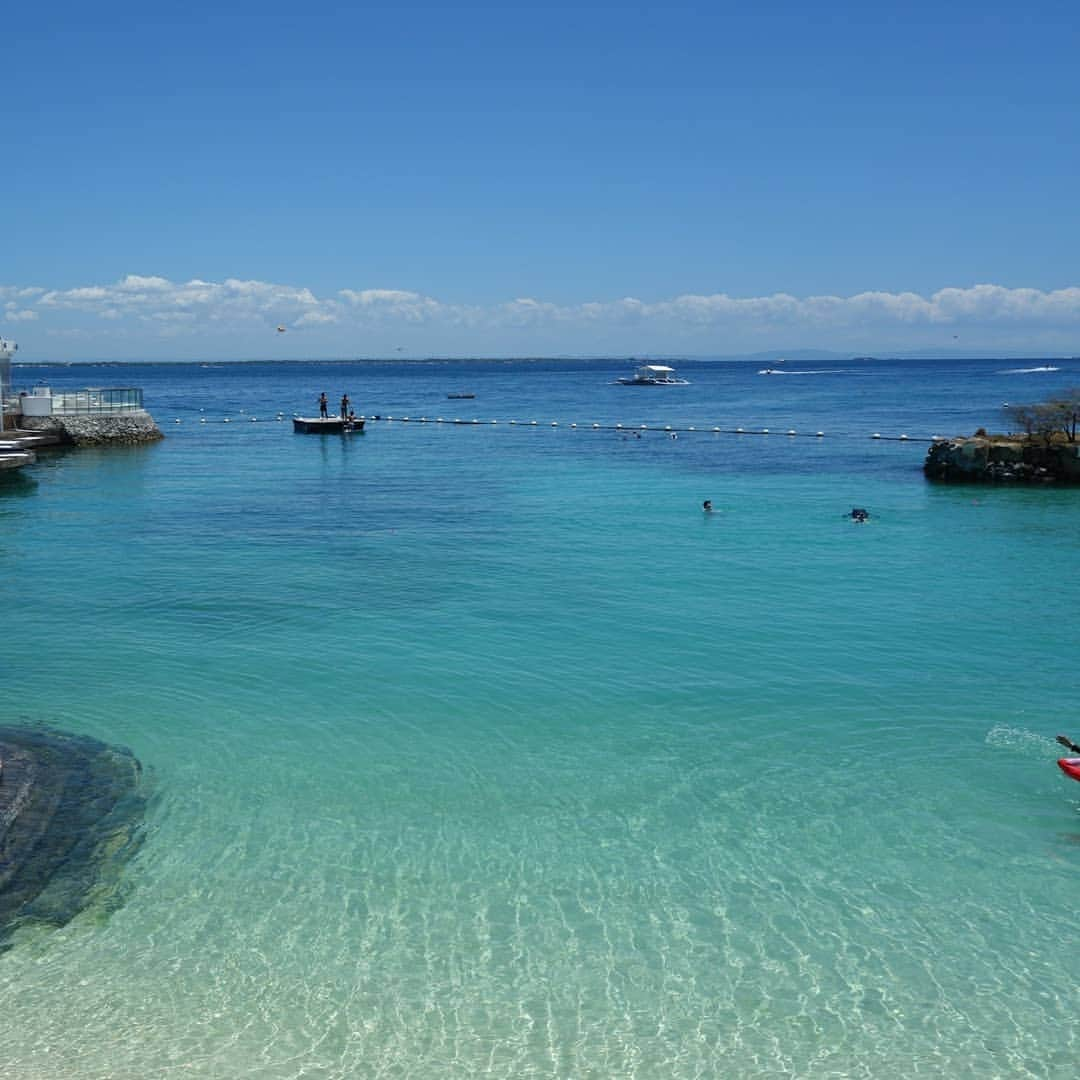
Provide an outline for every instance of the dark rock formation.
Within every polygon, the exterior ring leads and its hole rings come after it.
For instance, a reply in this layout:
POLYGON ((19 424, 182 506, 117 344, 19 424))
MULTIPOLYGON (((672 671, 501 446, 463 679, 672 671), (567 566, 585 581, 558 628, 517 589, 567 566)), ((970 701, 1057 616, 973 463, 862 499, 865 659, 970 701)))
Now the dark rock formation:
POLYGON ((63 925, 89 905, 114 906, 121 902, 118 886, 122 865, 139 848, 145 800, 140 783, 141 766, 130 753, 87 738, 46 729, 0 726, 0 951, 10 947, 11 934, 29 924, 63 925))
POLYGON ((926 477, 937 481, 967 483, 1080 484, 1080 444, 1063 442, 1047 444, 1037 441, 1019 438, 1012 440, 977 436, 936 441, 930 446, 924 466, 926 477))

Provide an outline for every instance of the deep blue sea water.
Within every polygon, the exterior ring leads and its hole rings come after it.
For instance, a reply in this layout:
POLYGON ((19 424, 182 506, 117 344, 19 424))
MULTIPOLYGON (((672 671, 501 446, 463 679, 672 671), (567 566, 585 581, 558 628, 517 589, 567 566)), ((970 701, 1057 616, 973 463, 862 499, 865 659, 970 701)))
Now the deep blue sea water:
POLYGON ((140 386, 167 439, 151 447, 57 452, 0 485, 5 722, 46 723, 129 747, 143 763, 152 796, 144 846, 124 874, 122 907, 89 911, 61 930, 26 933, 0 960, 0 1075, 13 1078, 271 1077, 1074 1077, 1080 1056, 1075 941, 1080 878, 1080 787, 1057 771, 1055 733, 1074 729, 1080 491, 929 486, 920 471, 929 437, 1004 426, 1002 407, 1080 383, 1080 361, 869 361, 759 375, 756 363, 680 363, 690 386, 642 389, 613 385, 631 361, 16 366, 17 384, 140 386), (381 419, 354 436, 294 436, 289 417, 313 413, 321 390, 381 419), (864 526, 843 517, 856 504, 872 513, 864 526))

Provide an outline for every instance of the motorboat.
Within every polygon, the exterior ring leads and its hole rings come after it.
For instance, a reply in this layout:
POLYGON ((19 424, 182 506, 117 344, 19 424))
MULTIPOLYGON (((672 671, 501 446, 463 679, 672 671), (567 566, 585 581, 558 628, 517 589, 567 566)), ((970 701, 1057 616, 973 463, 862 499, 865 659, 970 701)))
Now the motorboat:
POLYGON ((688 381, 679 377, 673 367, 662 365, 645 364, 638 367, 630 377, 624 377, 616 380, 618 384, 639 386, 670 385, 688 385, 688 381))

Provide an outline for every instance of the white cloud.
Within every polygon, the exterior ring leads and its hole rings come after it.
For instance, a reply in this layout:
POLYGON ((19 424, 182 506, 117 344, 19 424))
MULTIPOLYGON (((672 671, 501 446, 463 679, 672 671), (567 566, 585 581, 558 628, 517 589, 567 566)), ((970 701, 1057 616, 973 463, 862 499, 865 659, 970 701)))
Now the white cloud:
POLYGON ((310 325, 320 325, 338 323, 339 317, 334 311, 316 310, 311 310, 302 315, 295 321, 293 325, 299 327, 310 325))
POLYGON ((1072 340, 1080 327, 1080 287, 1071 286, 1051 291, 986 284, 943 288, 927 297, 913 292, 866 291, 847 296, 774 294, 739 298, 726 293, 691 293, 649 300, 633 296, 565 304, 527 296, 482 306, 447 303, 415 291, 387 288, 342 289, 320 298, 309 287, 239 278, 174 282, 161 276, 130 274, 111 284, 90 283, 67 289, 46 289, 36 286, 0 286, 5 321, 43 321, 49 333, 65 331, 79 315, 93 315, 136 337, 140 325, 194 338, 213 328, 218 341, 281 325, 331 341, 347 342, 349 328, 396 333, 395 328, 425 328, 432 348, 455 330, 482 352, 489 342, 525 341, 557 345, 559 350, 588 352, 615 343, 650 340, 679 349, 689 343, 723 352, 768 339, 825 346, 855 339, 921 343, 980 329, 986 340, 1005 341, 1010 333, 1017 342, 1056 334, 1063 341, 1072 340))
POLYGON ((453 311, 432 298, 411 291, 388 289, 366 289, 362 290, 342 289, 338 293, 352 308, 365 317, 399 319, 412 323, 436 319, 442 316, 453 317, 453 311))

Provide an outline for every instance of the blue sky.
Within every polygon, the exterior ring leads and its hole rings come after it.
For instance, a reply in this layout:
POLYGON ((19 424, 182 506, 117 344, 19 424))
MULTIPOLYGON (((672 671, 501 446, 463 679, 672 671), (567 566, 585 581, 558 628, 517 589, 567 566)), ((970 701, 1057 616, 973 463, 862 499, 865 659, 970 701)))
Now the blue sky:
POLYGON ((716 355, 804 346, 861 352, 956 348, 974 353, 1080 353, 1080 77, 1080 22, 1071 3, 910 4, 882 10, 863 4, 670 4, 639 8, 606 3, 329 5, 192 3, 51 5, 6 14, 0 157, 0 335, 18 340, 22 359, 655 353, 716 355))

